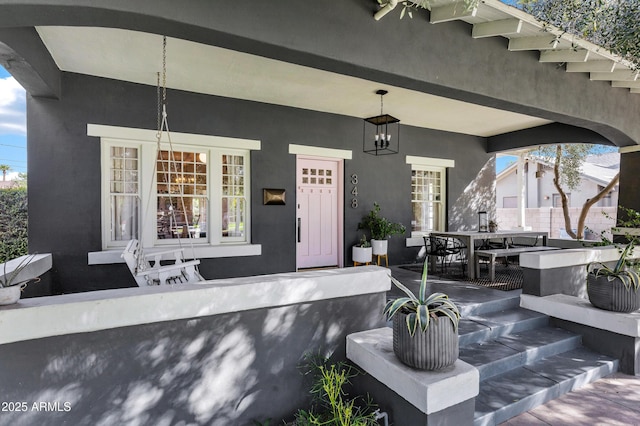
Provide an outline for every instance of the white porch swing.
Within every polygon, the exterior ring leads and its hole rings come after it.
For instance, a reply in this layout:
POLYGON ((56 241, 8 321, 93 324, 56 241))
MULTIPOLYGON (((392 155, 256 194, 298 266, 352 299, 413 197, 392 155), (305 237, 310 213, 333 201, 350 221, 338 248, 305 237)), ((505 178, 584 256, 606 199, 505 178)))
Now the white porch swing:
MULTIPOLYGON (((185 260, 181 237, 182 232, 175 232, 179 248, 163 251, 155 251, 149 254, 144 254, 142 246, 137 239, 132 239, 127 245, 122 255, 139 287, 151 285, 164 285, 182 283, 191 283, 205 280, 198 271, 199 259, 185 260), (171 257, 171 264, 161 265, 162 257, 171 257)), ((153 170, 154 176, 156 175, 158 161, 161 157, 161 142, 165 133, 169 146, 167 161, 161 161, 164 176, 168 188, 166 196, 169 201, 169 213, 171 222, 176 223, 174 204, 170 181, 171 164, 176 162, 167 119, 166 104, 166 35, 163 39, 162 98, 160 94, 160 73, 158 73, 157 93, 158 103, 158 122, 156 150, 156 159, 153 170), (168 163, 169 170, 165 169, 168 163)), ((184 200, 184 185, 178 185, 180 192, 176 198, 181 208, 185 223, 186 234, 190 242, 192 254, 194 250, 189 219, 184 200)), ((149 210, 151 200, 157 198, 152 196, 154 192, 154 179, 149 188, 149 195, 145 212, 149 210)), ((142 235, 147 224, 145 220, 142 225, 142 235)))

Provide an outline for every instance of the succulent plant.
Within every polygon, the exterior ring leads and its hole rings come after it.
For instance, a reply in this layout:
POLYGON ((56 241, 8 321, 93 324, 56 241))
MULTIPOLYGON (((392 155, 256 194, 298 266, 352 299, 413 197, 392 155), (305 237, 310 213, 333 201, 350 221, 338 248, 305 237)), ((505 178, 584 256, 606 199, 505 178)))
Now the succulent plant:
POLYGON ((446 318, 452 322, 455 331, 457 332, 460 316, 459 310, 455 304, 446 294, 437 292, 427 295, 427 285, 426 285, 428 266, 428 262, 425 261, 423 268, 419 293, 417 298, 414 293, 395 278, 391 277, 392 282, 408 296, 389 300, 385 306, 383 313, 389 321, 396 313, 401 312, 406 314, 406 324, 410 335, 413 336, 419 327, 424 333, 429 326, 430 322, 446 318))

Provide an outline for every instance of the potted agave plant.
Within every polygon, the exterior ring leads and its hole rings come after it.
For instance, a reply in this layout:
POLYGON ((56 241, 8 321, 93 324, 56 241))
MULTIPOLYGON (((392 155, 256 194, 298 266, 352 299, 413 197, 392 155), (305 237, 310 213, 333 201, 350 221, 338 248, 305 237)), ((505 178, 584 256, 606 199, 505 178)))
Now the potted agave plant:
MULTIPOLYGON (((33 280, 33 278, 19 280, 19 275, 34 259, 36 255, 33 254, 28 256, 24 256, 18 263, 18 264, 11 272, 7 272, 7 261, 3 265, 3 273, 0 277, 0 305, 7 305, 16 303, 19 299, 22 291, 29 281, 33 280)), ((17 263, 18 259, 15 260, 17 263)))
POLYGON ((587 265, 587 291, 589 300, 593 306, 603 309, 618 312, 631 312, 640 309, 640 278, 637 265, 632 263, 629 258, 633 252, 635 239, 632 239, 622 250, 615 266, 611 267, 600 262, 594 262, 587 265))
POLYGON ((401 362, 414 368, 426 370, 437 370, 453 364, 457 359, 459 354, 458 331, 460 312, 456 305, 444 293, 433 293, 427 296, 427 268, 428 262, 424 262, 423 269, 418 297, 410 290, 392 276, 391 281, 408 296, 387 301, 384 312, 388 320, 393 319, 393 344, 394 352, 401 362))

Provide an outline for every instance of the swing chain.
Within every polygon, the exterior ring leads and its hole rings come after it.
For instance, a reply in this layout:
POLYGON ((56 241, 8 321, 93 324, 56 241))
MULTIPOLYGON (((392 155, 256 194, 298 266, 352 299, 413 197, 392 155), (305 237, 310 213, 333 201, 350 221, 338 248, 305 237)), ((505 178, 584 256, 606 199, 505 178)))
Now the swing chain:
POLYGON ((160 136, 161 130, 161 100, 160 79, 160 72, 157 72, 157 84, 156 88, 157 104, 157 138, 161 137, 160 136))
POLYGON ((166 68, 166 55, 167 37, 163 35, 163 69, 162 67, 163 73, 163 79, 162 83, 163 93, 162 102, 163 100, 163 105, 166 106, 166 73, 167 75, 166 68))

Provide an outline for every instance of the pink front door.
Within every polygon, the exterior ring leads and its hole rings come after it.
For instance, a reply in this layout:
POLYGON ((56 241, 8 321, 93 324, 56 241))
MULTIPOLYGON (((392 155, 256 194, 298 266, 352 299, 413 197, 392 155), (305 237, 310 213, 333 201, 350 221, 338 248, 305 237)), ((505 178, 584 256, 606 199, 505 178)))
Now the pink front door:
POLYGON ((296 196, 297 210, 297 269, 332 266, 338 266, 339 245, 338 230, 338 187, 338 160, 311 159, 298 157, 297 162, 297 192, 296 196))

